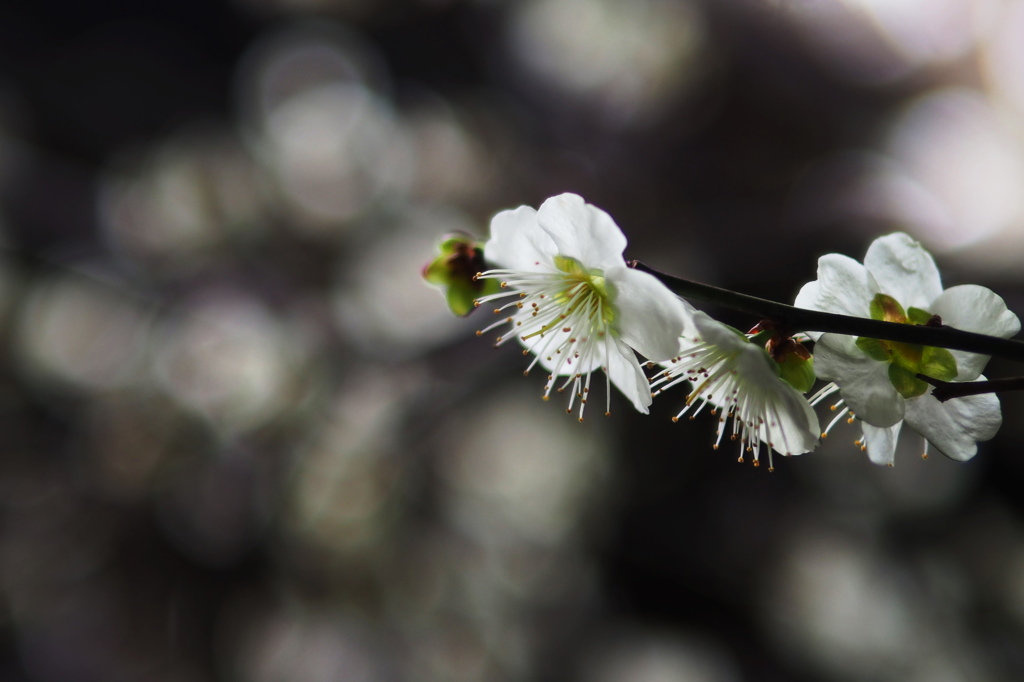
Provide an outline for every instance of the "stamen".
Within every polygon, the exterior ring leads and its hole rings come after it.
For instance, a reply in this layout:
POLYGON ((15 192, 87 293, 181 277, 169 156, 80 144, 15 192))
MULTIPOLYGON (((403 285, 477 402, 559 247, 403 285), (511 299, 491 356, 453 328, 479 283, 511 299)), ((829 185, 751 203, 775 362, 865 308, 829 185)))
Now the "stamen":
MULTIPOLYGON (((482 297, 476 302, 482 304, 502 299, 494 309, 497 314, 507 310, 513 314, 480 330, 478 336, 507 325, 517 332, 498 337, 495 342, 497 346, 517 337, 529 346, 522 351, 524 355, 535 354, 523 374, 528 374, 542 359, 549 372, 548 382, 544 387, 543 398, 549 399, 551 392, 569 392, 567 412, 572 413, 579 397, 579 419, 583 418, 593 370, 618 350, 613 335, 606 333, 615 314, 606 297, 594 284, 593 275, 582 271, 568 272, 553 267, 529 272, 496 269, 479 273, 476 278, 499 280, 504 291, 482 297), (557 376, 565 376, 557 385, 553 379, 557 376)), ((606 414, 610 414, 611 383, 606 371, 606 414)))
MULTIPOLYGON (((833 382, 826 385, 812 396, 809 400, 809 404, 813 407, 830 395, 834 394, 840 390, 838 385, 833 382)), ((836 404, 837 407, 843 404, 843 400, 841 399, 836 404)))
MULTIPOLYGON (((768 471, 774 471, 774 455, 776 451, 785 456, 806 447, 807 436, 798 436, 790 426, 789 401, 794 400, 784 391, 794 391, 777 377, 770 365, 768 355, 764 357, 765 376, 752 375, 748 372, 750 356, 741 353, 765 353, 755 346, 735 346, 728 344, 722 347, 696 338, 695 345, 670 363, 651 379, 652 395, 658 395, 679 382, 688 381, 693 386, 683 407, 672 419, 675 423, 686 414, 693 420, 709 404, 712 415, 717 416, 713 449, 720 449, 726 435, 738 444, 737 462, 743 462, 748 458, 759 468, 762 449, 766 450, 768 471)), ((831 385, 819 391, 813 399, 819 401, 837 391, 838 387, 831 385)), ((843 408, 843 416, 849 411, 843 408)))
POLYGON ((834 417, 826 428, 821 435, 822 438, 827 438, 830 431, 849 411, 848 409, 844 409, 838 414, 834 417))

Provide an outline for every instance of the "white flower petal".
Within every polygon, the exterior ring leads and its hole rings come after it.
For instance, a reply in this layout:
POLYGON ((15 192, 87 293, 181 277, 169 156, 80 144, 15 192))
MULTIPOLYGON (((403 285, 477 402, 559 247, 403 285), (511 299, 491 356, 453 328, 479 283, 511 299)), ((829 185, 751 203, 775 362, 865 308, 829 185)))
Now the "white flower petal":
POLYGON ((903 418, 905 401, 895 390, 888 378, 888 364, 872 359, 857 348, 853 337, 835 334, 824 334, 817 342, 814 353, 816 374, 821 378, 833 380, 839 385, 844 400, 857 417, 874 426, 887 427, 894 425, 903 418))
POLYGON ((870 245, 864 259, 864 265, 874 277, 882 292, 898 300, 905 307, 917 307, 928 311, 930 305, 942 292, 941 278, 933 258, 921 244, 904 233, 895 233, 877 239, 870 245))
POLYGON ((779 377, 772 366, 773 360, 759 347, 750 343, 745 343, 736 365, 737 372, 752 384, 774 387, 771 401, 766 399, 764 413, 760 415, 765 421, 758 429, 759 438, 782 454, 797 455, 812 451, 820 440, 821 431, 817 416, 805 397, 779 377))
POLYGON ((548 199, 542 204, 537 214, 539 225, 557 245, 557 254, 575 259, 589 268, 605 269, 615 265, 624 265, 623 255, 627 241, 621 230, 606 212, 585 202, 579 195, 567 193, 548 199))
POLYGON ((642 370, 634 352, 623 344, 611 342, 605 369, 611 381, 633 404, 636 409, 646 415, 652 402, 650 383, 642 370))
POLYGON ((976 442, 991 439, 998 430, 1002 421, 999 401, 995 394, 990 393, 951 399, 941 403, 930 394, 907 401, 905 422, 915 431, 921 435, 946 456, 957 461, 970 460, 977 452, 976 442))
MULTIPOLYGON (((816 310, 822 310, 817 303, 821 295, 819 282, 816 280, 807 283, 802 286, 794 302, 794 307, 816 310)), ((816 342, 824 332, 810 330, 802 332, 807 336, 816 342)))
POLYGON ((654 276, 623 266, 616 266, 605 270, 605 277, 615 302, 616 319, 613 323, 621 340, 651 361, 667 360, 677 355, 680 337, 693 330, 692 316, 695 311, 691 306, 680 299, 654 276))
POLYGON ((716 345, 726 352, 735 352, 743 350, 750 346, 747 340, 734 329, 712 318, 702 311, 696 311, 692 318, 697 333, 705 342, 716 345))
MULTIPOLYGON (((870 317, 870 303, 875 294, 879 292, 879 287, 872 275, 865 267, 853 259, 839 254, 828 254, 819 258, 817 271, 818 279, 805 285, 798 294, 795 303, 796 307, 866 318, 870 317)), ((811 337, 817 339, 821 332, 810 332, 811 337)))
POLYGON ((869 459, 875 464, 892 466, 894 462, 894 457, 899 434, 903 422, 899 422, 889 427, 876 427, 866 423, 862 423, 863 435, 863 443, 866 448, 869 459))
POLYGON ((552 259, 556 252, 556 245, 547 233, 541 229, 537 220, 537 211, 527 205, 519 208, 500 212, 493 217, 490 226, 491 239, 486 243, 484 252, 485 260, 501 268, 530 272, 536 272, 551 269, 552 259))
MULTIPOLYGON (((928 311, 941 317, 943 324, 960 329, 1009 339, 1020 331, 1020 321, 1014 313, 1008 310, 1003 299, 989 289, 976 285, 958 285, 945 290, 929 307, 928 311)), ((974 380, 983 370, 990 357, 956 350, 950 350, 957 362, 958 372, 956 379, 960 381, 974 380)))

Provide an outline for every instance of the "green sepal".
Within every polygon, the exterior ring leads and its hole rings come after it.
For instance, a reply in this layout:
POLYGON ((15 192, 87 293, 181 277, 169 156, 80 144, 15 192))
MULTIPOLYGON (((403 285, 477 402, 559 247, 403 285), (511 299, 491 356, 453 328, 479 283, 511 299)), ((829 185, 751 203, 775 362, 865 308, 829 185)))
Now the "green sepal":
POLYGON ((501 286, 491 280, 487 280, 483 291, 479 291, 469 283, 461 282, 454 282, 444 291, 446 301, 451 311, 456 315, 462 317, 469 315, 476 308, 475 299, 482 295, 486 295, 485 291, 492 289, 496 292, 501 286))
POLYGON ((421 274, 425 281, 440 288, 451 311, 458 316, 466 316, 475 309, 475 299, 500 291, 500 283, 492 279, 475 279, 476 274, 485 269, 482 247, 469 235, 450 235, 438 246, 439 255, 424 267, 421 274))
POLYGON ((804 359, 793 353, 788 353, 781 359, 776 362, 780 378, 801 393, 806 393, 810 391, 816 381, 816 377, 813 366, 813 357, 804 359))
POLYGON ((871 319, 889 322, 901 323, 905 323, 909 320, 901 304, 894 298, 885 294, 880 293, 875 295, 870 304, 871 319))
POLYGON ((439 286, 444 286, 448 284, 450 277, 449 267, 446 262, 447 257, 442 255, 424 267, 422 272, 422 276, 428 283, 439 286))
POLYGON ((914 307, 910 307, 907 312, 910 322, 919 325, 926 325, 930 323, 933 317, 931 313, 922 309, 914 307))
POLYGON ((909 344, 898 342, 888 341, 886 344, 890 351, 890 357, 892 362, 915 374, 921 372, 922 361, 924 352, 924 347, 916 344, 909 344))
POLYGON ((927 383, 917 378, 915 373, 902 367, 895 363, 891 363, 888 368, 888 377, 891 383, 899 394, 904 398, 908 399, 922 395, 927 391, 928 387, 927 383))
POLYGON ((955 358, 947 349, 935 347, 925 347, 919 373, 943 381, 953 381, 959 372, 955 358))
POLYGON ((857 347, 874 360, 888 362, 892 359, 889 349, 883 341, 877 339, 866 337, 859 337, 855 343, 857 347))

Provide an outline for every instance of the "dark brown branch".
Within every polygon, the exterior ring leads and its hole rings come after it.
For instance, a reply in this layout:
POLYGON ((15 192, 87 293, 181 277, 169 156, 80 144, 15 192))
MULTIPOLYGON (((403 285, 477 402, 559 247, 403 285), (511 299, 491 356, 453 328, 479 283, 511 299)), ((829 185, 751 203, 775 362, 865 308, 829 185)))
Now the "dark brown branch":
POLYGON ((1024 390, 1024 377, 1016 377, 982 381, 956 382, 947 382, 917 373, 917 377, 935 387, 931 395, 941 402, 956 398, 987 393, 993 393, 1024 390))
POLYGON ((656 277, 677 295, 688 299, 717 304, 764 319, 772 320, 785 329, 794 332, 816 331, 866 337, 970 352, 1024 362, 1024 342, 963 331, 950 327, 903 324, 808 310, 695 282, 663 273, 635 260, 628 263, 631 267, 656 277))

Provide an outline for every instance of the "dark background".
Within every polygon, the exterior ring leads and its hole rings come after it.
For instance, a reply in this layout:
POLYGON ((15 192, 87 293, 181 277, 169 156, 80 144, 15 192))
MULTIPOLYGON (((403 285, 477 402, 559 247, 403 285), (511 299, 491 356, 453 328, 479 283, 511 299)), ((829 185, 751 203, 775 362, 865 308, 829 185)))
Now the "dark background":
MULTIPOLYGON (((778 680, 1017 680, 1024 676, 1023 402, 1004 395, 1004 429, 969 463, 921 459, 921 439, 905 432, 894 469, 877 468, 852 444, 858 429, 841 423, 815 453, 756 469, 712 448, 713 421, 671 424, 686 392, 665 396, 643 417, 614 395, 611 416, 579 423, 539 397, 541 377, 521 378, 522 357, 472 334, 490 320, 456 321, 418 275, 441 235, 459 229, 483 235, 494 212, 571 190, 610 212, 631 240, 627 254, 673 273, 788 302, 825 252, 861 257, 874 236, 905 229, 935 252, 947 285, 974 282, 996 289, 1014 310, 1024 310, 1022 216, 1024 65, 1013 48, 1024 36, 1021 2, 738 2, 577 0, 185 2, 6 3, 0 10, 0 463, 0 679, 44 681, 577 680, 591 682, 778 680)), ((714 309, 737 327, 757 321, 714 309)), ((997 359, 990 377, 1019 371, 997 359)))

